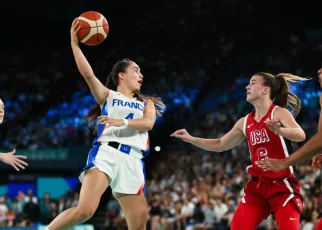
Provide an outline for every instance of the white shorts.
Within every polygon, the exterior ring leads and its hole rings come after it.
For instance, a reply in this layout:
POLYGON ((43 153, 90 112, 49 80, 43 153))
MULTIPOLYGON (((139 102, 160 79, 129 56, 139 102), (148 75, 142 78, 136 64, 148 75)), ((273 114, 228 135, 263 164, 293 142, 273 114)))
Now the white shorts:
POLYGON ((145 193, 145 184, 144 165, 143 161, 132 156, 126 154, 110 146, 106 145, 100 145, 92 148, 89 153, 86 166, 81 172, 79 178, 81 183, 86 172, 94 168, 96 168, 108 176, 111 188, 115 197, 115 193, 128 194, 139 194, 143 192, 145 193))

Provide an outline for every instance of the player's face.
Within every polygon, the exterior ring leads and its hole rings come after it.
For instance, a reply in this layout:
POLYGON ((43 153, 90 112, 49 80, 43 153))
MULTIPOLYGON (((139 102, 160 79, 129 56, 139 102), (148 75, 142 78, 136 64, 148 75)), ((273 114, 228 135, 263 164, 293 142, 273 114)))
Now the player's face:
POLYGON ((318 73, 319 74, 318 77, 321 89, 322 87, 322 68, 321 68, 318 73))
POLYGON ((128 65, 127 70, 124 76, 124 79, 126 84, 133 92, 138 91, 139 91, 142 85, 143 81, 143 75, 141 74, 139 66, 134 62, 131 62, 129 66, 128 65))
POLYGON ((247 85, 246 90, 246 100, 249 102, 251 102, 262 97, 262 96, 267 89, 267 87, 263 85, 264 81, 262 77, 257 75, 255 75, 250 79, 250 83, 247 85))
POLYGON ((5 113, 4 104, 2 100, 0 98, 0 124, 3 122, 4 114, 5 113))

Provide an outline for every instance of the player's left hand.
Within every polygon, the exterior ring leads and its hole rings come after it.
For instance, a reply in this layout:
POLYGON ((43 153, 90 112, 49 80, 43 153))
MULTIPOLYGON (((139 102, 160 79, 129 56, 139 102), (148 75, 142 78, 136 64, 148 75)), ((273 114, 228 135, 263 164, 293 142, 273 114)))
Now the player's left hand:
POLYGON ((115 126, 115 127, 119 127, 124 125, 124 123, 123 119, 118 119, 107 117, 109 116, 101 115, 103 116, 98 116, 98 124, 106 124, 106 127, 115 126))
POLYGON ((287 168, 288 167, 283 159, 275 159, 268 158, 258 161, 256 161, 255 164, 259 167, 263 169, 263 171, 274 171, 276 172, 281 171, 287 168))
POLYGON ((266 122, 265 120, 265 123, 269 129, 273 132, 278 135, 280 135, 281 131, 281 123, 274 118, 270 119, 269 118, 266 122))
POLYGON ((29 165, 24 161, 22 160, 27 159, 27 157, 22 155, 15 155, 16 151, 14 148, 14 150, 8 153, 1 153, 1 161, 7 164, 12 166, 15 170, 19 171, 19 168, 24 169, 26 168, 24 167, 29 165))
POLYGON ((318 171, 321 167, 322 169, 322 154, 320 154, 316 155, 315 157, 313 157, 312 161, 312 165, 314 172, 318 171))

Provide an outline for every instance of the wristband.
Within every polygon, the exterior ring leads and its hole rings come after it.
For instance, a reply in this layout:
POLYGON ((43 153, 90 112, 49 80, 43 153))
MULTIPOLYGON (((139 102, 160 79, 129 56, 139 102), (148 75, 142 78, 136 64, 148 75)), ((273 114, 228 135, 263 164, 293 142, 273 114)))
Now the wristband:
POLYGON ((123 127, 128 127, 129 121, 127 119, 123 119, 124 123, 123 127))

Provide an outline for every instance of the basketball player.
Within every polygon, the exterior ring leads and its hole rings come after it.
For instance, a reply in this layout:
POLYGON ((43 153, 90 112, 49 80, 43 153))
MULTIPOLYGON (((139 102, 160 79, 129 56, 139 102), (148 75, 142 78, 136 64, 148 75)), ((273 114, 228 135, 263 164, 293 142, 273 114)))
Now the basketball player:
POLYGON ((69 229, 73 226, 89 219, 93 215, 99 204, 101 196, 109 185, 111 186, 113 194, 118 200, 125 215, 129 230, 145 229, 147 218, 147 205, 144 193, 145 188, 144 167, 142 158, 148 154, 149 148, 149 144, 148 131, 153 128, 156 118, 156 114, 160 115, 164 105, 160 99, 155 97, 149 97, 142 95, 139 91, 143 82, 143 76, 138 65, 133 61, 125 59, 116 63, 112 69, 105 86, 96 78, 91 67, 82 52, 78 44, 77 32, 80 28, 76 19, 71 26, 71 45, 78 69, 87 83, 97 103, 87 114, 86 119, 91 123, 98 118, 98 123, 97 136, 93 143, 93 148, 90 150, 86 166, 82 171, 80 177, 82 184, 79 200, 77 207, 68 209, 61 214, 49 224, 48 229, 53 230, 69 229))
MULTIPOLYGON (((14 155, 16 151, 15 148, 14 150, 8 153, 0 153, 0 161, 2 161, 2 162, 12 166, 15 170, 19 171, 19 168, 24 169, 26 168, 23 165, 27 166, 28 164, 22 160, 20 159, 24 159, 28 158, 26 156, 18 155, 14 155)), ((0 124, 2 124, 5 112, 5 108, 2 99, 0 99, 0 124)))
POLYGON ((233 218, 231 229, 254 230, 265 219, 271 214, 275 216, 279 229, 295 230, 299 229, 300 214, 302 210, 303 199, 300 192, 298 183, 293 173, 293 168, 290 167, 280 172, 267 172, 255 165, 255 161, 268 157, 283 158, 287 157, 290 149, 290 141, 299 142, 305 140, 305 133, 297 123, 290 112, 284 108, 288 105, 292 105, 292 110, 296 115, 300 110, 300 102, 296 95, 289 92, 288 81, 294 81, 307 80, 290 74, 279 74, 276 76, 262 72, 253 75, 248 86, 246 87, 247 95, 247 100, 255 107, 254 111, 238 120, 232 129, 222 137, 218 139, 206 139, 193 137, 184 129, 175 131, 171 136, 177 137, 198 147, 206 150, 220 152, 228 150, 233 148, 239 144, 247 137, 250 152, 251 163, 246 170, 252 176, 244 188, 244 194, 233 218))
MULTIPOLYGON (((299 149, 287 158, 279 160, 280 159, 274 159, 268 158, 261 161, 255 163, 265 171, 271 170, 277 172, 285 169, 291 166, 299 163, 304 162, 314 157, 312 163, 314 171, 316 171, 322 167, 322 153, 321 155, 322 149, 322 93, 319 99, 321 112, 320 113, 319 121, 318 126, 318 132, 299 149)), ((321 89, 322 87, 322 67, 318 72, 318 77, 321 89)), ((322 230, 322 220, 320 220, 315 230, 322 230)))

